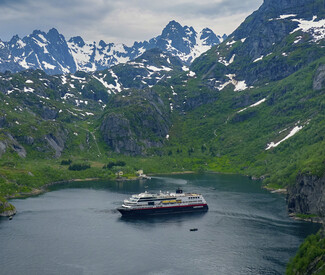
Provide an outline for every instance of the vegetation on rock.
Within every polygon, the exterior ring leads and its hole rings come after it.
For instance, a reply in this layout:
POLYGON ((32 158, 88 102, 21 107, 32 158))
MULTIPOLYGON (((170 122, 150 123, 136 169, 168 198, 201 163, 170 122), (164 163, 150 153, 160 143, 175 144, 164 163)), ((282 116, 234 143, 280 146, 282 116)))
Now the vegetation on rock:
POLYGON ((321 231, 315 235, 308 236, 300 247, 295 257, 291 259, 287 267, 286 274, 291 275, 315 274, 320 275, 325 273, 325 242, 324 231, 321 231))

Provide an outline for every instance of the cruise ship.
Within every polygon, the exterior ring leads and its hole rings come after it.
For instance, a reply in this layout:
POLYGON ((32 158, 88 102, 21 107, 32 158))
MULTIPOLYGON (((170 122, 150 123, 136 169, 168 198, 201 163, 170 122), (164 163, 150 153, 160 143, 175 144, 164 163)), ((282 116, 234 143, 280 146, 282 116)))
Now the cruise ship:
POLYGON ((171 214, 186 213, 207 211, 208 207, 207 203, 201 194, 191 193, 183 193, 183 189, 178 188, 175 193, 163 192, 156 194, 146 192, 135 195, 128 199, 123 202, 122 206, 117 209, 123 216, 144 216, 148 215, 171 214))

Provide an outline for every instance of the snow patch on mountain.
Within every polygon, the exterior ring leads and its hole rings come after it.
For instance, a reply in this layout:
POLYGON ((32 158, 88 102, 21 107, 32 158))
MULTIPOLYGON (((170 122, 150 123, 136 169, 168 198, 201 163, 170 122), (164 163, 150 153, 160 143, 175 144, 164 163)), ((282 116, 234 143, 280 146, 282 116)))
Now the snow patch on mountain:
POLYGON ((254 60, 253 63, 255 63, 262 60, 264 57, 264 55, 262 55, 262 56, 254 60))
POLYGON ((44 69, 49 70, 53 70, 57 67, 55 66, 50 64, 45 61, 42 61, 43 67, 44 69))
POLYGON ((237 112, 238 113, 242 112, 248 109, 249 108, 255 107, 261 104, 266 101, 266 98, 263 98, 263 99, 247 107, 242 109, 237 112))
POLYGON ((324 19, 317 21, 316 22, 317 16, 313 16, 313 19, 308 21, 309 20, 299 19, 292 19, 293 22, 297 22, 299 26, 290 33, 295 33, 295 32, 300 30, 306 33, 310 33, 313 37, 313 41, 316 42, 320 40, 325 38, 325 19, 324 19))
POLYGON ((230 80, 220 85, 216 88, 220 91, 224 89, 224 88, 230 84, 232 84, 234 87, 234 91, 242 91, 247 89, 248 88, 246 82, 244 81, 238 81, 235 79, 236 75, 234 74, 230 74, 226 75, 229 79, 230 80))
POLYGON ((108 88, 111 89, 118 91, 116 92, 120 92, 122 91, 122 87, 120 83, 119 84, 119 79, 117 75, 115 74, 113 70, 110 70, 110 72, 112 76, 115 80, 115 85, 111 84, 108 85, 108 88))
POLYGON ((281 20, 293 17, 295 17, 298 15, 296 14, 283 14, 285 15, 281 15, 277 18, 272 18, 268 20, 270 21, 277 20, 281 20))
POLYGON ((293 136, 300 131, 303 127, 304 126, 295 126, 286 137, 285 137, 281 140, 276 143, 272 142, 268 144, 266 149, 264 150, 269 150, 269 149, 277 147, 279 145, 286 140, 293 136))
POLYGON ((26 93, 30 93, 34 92, 34 89, 30 87, 24 87, 24 92, 26 93))
POLYGON ((219 57, 218 62, 226 66, 228 66, 233 63, 236 55, 234 53, 231 58, 230 58, 228 62, 224 57, 220 56, 222 57, 219 57))

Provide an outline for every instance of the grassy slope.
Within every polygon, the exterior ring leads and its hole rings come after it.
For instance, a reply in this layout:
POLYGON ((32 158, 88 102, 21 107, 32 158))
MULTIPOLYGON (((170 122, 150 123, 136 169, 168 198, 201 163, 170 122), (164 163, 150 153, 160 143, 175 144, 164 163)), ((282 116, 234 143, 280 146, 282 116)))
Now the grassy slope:
POLYGON ((229 86, 219 93, 219 99, 214 103, 208 104, 187 113, 184 117, 176 119, 171 132, 171 137, 167 150, 175 152, 179 147, 186 151, 194 147, 193 157, 201 158, 210 164, 206 168, 222 172, 230 171, 259 176, 267 175, 266 183, 278 186, 283 186, 293 183, 298 172, 309 172, 320 175, 324 173, 324 144, 323 140, 325 135, 323 111, 325 100, 323 91, 316 91, 312 90, 313 77, 319 64, 323 64, 325 59, 321 58, 307 67, 284 79, 259 88, 254 88, 244 92, 233 92, 229 86), (266 151, 267 143, 280 141, 297 125, 305 125, 300 132, 275 148, 266 151), (251 103, 255 103, 266 97, 266 102, 237 114, 242 107, 238 107, 245 97, 249 97, 251 103), (217 161, 222 161, 225 165, 213 165, 217 161), (203 146, 207 148, 204 154, 200 151, 203 146))
MULTIPOLYGON (((275 186, 281 186, 293 183, 298 172, 307 171, 317 174, 323 174, 324 148, 324 116, 322 110, 325 103, 323 93, 312 90, 312 77, 319 63, 324 63, 325 59, 322 59, 281 81, 262 87, 243 92, 233 92, 230 86, 219 93, 219 99, 213 103, 206 104, 182 115, 173 114, 173 125, 170 131, 170 137, 164 148, 160 148, 157 155, 154 149, 152 155, 146 158, 140 157, 131 158, 112 154, 101 139, 98 131, 98 122, 88 121, 78 121, 71 125, 66 124, 70 131, 78 134, 68 140, 67 147, 60 160, 41 159, 35 151, 27 149, 28 153, 26 161, 21 159, 10 152, 0 160, 0 191, 2 195, 8 195, 17 192, 24 192, 51 182, 75 178, 98 177, 111 177, 100 168, 109 161, 109 157, 125 160, 133 173, 137 169, 143 169, 148 173, 159 173, 190 170, 197 171, 212 171, 230 173, 239 173, 258 176, 267 175, 266 183, 275 186), (75 162, 94 161, 91 169, 80 172, 72 172, 59 165, 60 161, 71 157, 75 162), (283 143, 276 148, 265 151, 267 144, 272 141, 278 141, 288 134, 298 121, 302 124, 306 123, 303 129, 293 137, 283 143), (236 103, 241 101, 247 94, 253 104, 263 98, 267 98, 266 102, 237 114, 242 107, 237 107, 236 103), (80 151, 80 146, 88 137, 89 141, 86 148, 80 151), (89 131, 95 133, 97 143, 99 147, 99 152, 89 131), (279 134, 277 133, 286 128, 289 129, 279 134)), ((195 82, 189 90, 195 90, 195 82)), ((43 122, 50 125, 54 122, 43 122)))

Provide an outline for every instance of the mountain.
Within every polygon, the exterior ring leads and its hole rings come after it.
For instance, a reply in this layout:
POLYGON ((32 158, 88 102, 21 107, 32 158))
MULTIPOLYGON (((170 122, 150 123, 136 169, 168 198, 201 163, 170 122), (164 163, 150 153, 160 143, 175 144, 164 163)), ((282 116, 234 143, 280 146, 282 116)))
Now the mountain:
MULTIPOLYGON (((99 116, 102 116, 97 135, 101 134, 106 142, 111 145, 115 144, 111 132, 116 137, 120 136, 118 129, 121 122, 117 118, 110 121, 109 112, 116 111, 135 104, 137 109, 130 121, 136 117, 143 123, 136 131, 136 135, 132 131, 137 128, 133 122, 129 133, 135 136, 142 136, 142 140, 147 146, 140 146, 136 143, 130 147, 128 138, 125 142, 125 150, 120 146, 115 146, 115 151, 127 154, 143 154, 148 147, 162 146, 170 124, 169 107, 165 106, 158 94, 151 90, 156 84, 179 74, 188 73, 188 67, 184 66, 179 58, 155 48, 147 51, 133 61, 117 65, 105 70, 88 73, 79 71, 74 74, 70 74, 51 76, 40 70, 27 70, 17 73, 6 72, 0 75, 0 96, 1 100, 0 123, 0 159, 3 155, 17 154, 22 158, 32 158, 36 155, 40 157, 50 156, 59 159, 65 150, 73 151, 77 148, 73 146, 77 127, 85 128, 84 121, 98 124, 99 116), (146 135, 140 135, 149 125, 153 132, 146 135), (160 141, 152 137, 157 133, 160 133, 160 141), (154 121, 144 122, 155 117, 154 121), (164 131, 160 130, 164 123, 164 131), (119 97, 113 97, 116 93, 119 97), (160 120, 156 119, 158 114, 160 120)), ((81 142, 83 148, 89 147, 88 143, 81 142)), ((82 152, 87 149, 78 149, 82 152)))
MULTIPOLYGON (((321 56, 323 52, 321 45, 324 37, 323 32, 324 26, 323 21, 324 17, 323 10, 323 5, 317 1, 265 1, 261 7, 244 21, 228 38, 226 43, 224 43, 214 51, 210 51, 209 55, 211 60, 215 60, 214 66, 214 70, 219 70, 219 73, 223 75, 223 79, 218 79, 220 88, 232 78, 226 75, 233 75, 234 79, 240 83, 243 87, 257 86, 263 83, 279 80, 290 75, 321 56)), ((197 60, 197 63, 206 63, 207 58, 202 56, 202 60, 197 60)), ((205 78, 210 77, 210 72, 206 72, 205 78)))
POLYGON ((210 133, 209 138, 196 135, 195 139, 216 148, 219 155, 231 160, 236 167, 241 166, 241 172, 265 178, 264 182, 274 186, 283 186, 294 184, 299 173, 323 174, 323 158, 320 154, 324 147, 323 140, 324 136, 322 102, 323 102, 324 80, 325 8, 321 1, 288 1, 264 1, 262 6, 245 20, 224 42, 208 51, 193 62, 190 69, 195 72, 200 86, 215 92, 218 96, 213 106, 205 106, 205 110, 200 112, 209 118, 202 126, 195 122, 187 129, 188 133, 198 133, 198 129, 210 133))
MULTIPOLYGON (((247 18, 227 39, 196 58, 188 67, 183 64, 192 62, 194 48, 216 38, 208 29, 199 34, 192 29, 170 21, 161 35, 146 42, 137 43, 132 58, 127 55, 131 50, 103 43, 86 43, 80 38, 74 38, 67 43, 54 29, 50 35, 61 46, 55 51, 57 64, 54 69, 70 71, 84 69, 71 74, 51 76, 40 70, 29 70, 17 73, 0 73, 0 173, 0 194, 6 196, 26 190, 30 191, 46 182, 61 180, 71 177, 91 177, 114 175, 114 171, 101 170, 102 165, 120 158, 128 162, 127 168, 117 167, 132 176, 135 169, 145 168, 147 172, 196 171, 200 172, 209 171, 244 174, 263 181, 264 186, 272 190, 287 189, 288 213, 301 218, 318 221, 324 218, 325 134, 325 8, 322 0, 265 0, 261 7, 247 18), (67 170, 58 165, 58 160, 69 159, 81 162, 92 160, 94 167, 81 174, 68 174, 67 170), (95 60, 109 60, 98 58, 99 47, 104 52, 115 53, 111 63, 126 62, 109 68, 95 60), (74 49, 76 54, 65 59, 59 54, 74 49), (104 70, 95 72, 102 65, 104 70)), ((0 65, 15 68, 20 61, 24 66, 31 57, 41 64, 52 64, 49 59, 40 59, 35 49, 41 49, 45 56, 52 49, 42 44, 50 39, 48 34, 35 32, 36 39, 31 38, 30 54, 26 54, 27 44, 26 39, 13 38, 13 49, 21 50, 18 62, 8 61, 0 65)), ((299 275, 324 269, 322 246, 323 235, 309 241, 314 246, 305 245, 312 250, 306 260, 302 251, 289 269, 296 269, 299 261, 299 275)), ((6 43, 1 43, 1 58, 9 56, 11 51, 6 43)))
POLYGON ((95 42, 86 42, 79 36, 73 37, 66 41, 65 37, 53 28, 47 33, 37 30, 31 34, 21 39, 16 35, 8 42, 4 42, 0 41, 0 72, 4 72, 7 70, 14 72, 18 72, 25 69, 41 69, 50 75, 66 73, 73 73, 77 71, 92 72, 105 69, 118 64, 133 60, 143 54, 145 51, 156 48, 169 53, 180 58, 185 65, 188 65, 198 56, 223 40, 226 36, 221 37, 215 35, 213 31, 207 28, 198 33, 191 27, 181 25, 175 21, 171 21, 164 29, 162 34, 147 41, 135 42, 131 48, 123 44, 105 43, 102 39, 99 43, 95 42))

